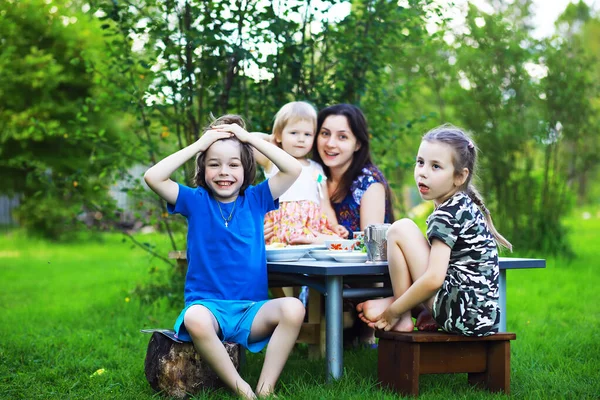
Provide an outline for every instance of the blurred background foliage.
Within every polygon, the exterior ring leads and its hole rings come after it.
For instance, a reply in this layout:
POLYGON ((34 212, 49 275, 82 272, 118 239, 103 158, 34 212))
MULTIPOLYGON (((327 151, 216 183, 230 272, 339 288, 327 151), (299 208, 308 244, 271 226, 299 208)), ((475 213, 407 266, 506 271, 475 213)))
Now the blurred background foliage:
MULTIPOLYGON (((407 216, 417 200, 411 171, 420 138, 429 128, 448 122, 470 130, 481 151, 478 182, 499 230, 521 251, 539 255, 570 252, 562 219, 575 203, 597 202, 600 111, 600 20, 584 2, 569 5, 556 22, 556 35, 538 40, 532 34, 530 0, 490 1, 495 11, 489 14, 470 4, 462 13, 465 23, 458 27, 447 16, 449 7, 432 0, 391 1, 384 0, 278 1, 246 0, 224 1, 154 0, 4 0, 0 12, 0 168, 1 194, 21 196, 14 217, 31 232, 62 240, 79 229, 118 229, 152 253, 152 247, 131 235, 132 228, 150 225, 168 234, 173 250, 186 247, 172 232, 185 230, 184 221, 165 214, 165 205, 144 187, 140 172, 172 152, 197 140, 213 115, 241 113, 252 130, 270 132, 275 112, 287 101, 306 100, 320 108, 343 101, 361 106, 369 121, 374 159, 393 185, 397 217, 407 216), (109 191, 127 193, 126 210, 109 191), (350 13, 339 14, 344 5, 350 13)), ((192 165, 179 172, 175 179, 189 183, 192 165)))

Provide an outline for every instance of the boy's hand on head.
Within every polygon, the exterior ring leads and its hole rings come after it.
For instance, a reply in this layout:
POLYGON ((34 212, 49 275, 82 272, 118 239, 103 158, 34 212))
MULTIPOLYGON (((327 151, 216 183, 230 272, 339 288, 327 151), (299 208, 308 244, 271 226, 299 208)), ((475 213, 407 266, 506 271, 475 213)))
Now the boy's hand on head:
POLYGON ((199 152, 204 152, 216 141, 223 139, 230 138, 232 135, 232 133, 228 131, 214 129, 210 129, 205 132, 200 138, 200 139, 196 142, 200 144, 199 152))
POLYGON ((236 136, 241 142, 246 143, 252 138, 252 135, 239 125, 235 124, 226 124, 222 125, 218 125, 212 128, 216 130, 230 132, 236 136))

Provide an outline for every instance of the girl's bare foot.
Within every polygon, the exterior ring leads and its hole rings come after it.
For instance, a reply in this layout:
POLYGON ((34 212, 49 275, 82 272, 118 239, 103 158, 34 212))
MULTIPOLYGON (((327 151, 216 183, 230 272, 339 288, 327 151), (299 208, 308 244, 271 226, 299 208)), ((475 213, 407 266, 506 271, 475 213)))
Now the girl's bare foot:
POLYGON ((391 330, 399 332, 412 332, 414 329, 414 324, 411 316, 409 312, 399 315, 395 314, 388 308, 382 315, 378 316, 376 321, 370 323, 369 325, 375 329, 389 331, 391 330))
POLYGON ((421 331, 437 331, 439 328, 439 326, 433 318, 430 312, 425 307, 419 314, 417 318, 416 323, 417 328, 421 331))
POLYGON ((382 299, 375 299, 366 301, 357 305, 356 309, 358 313, 358 317, 364 322, 368 324, 374 321, 394 302, 392 297, 382 299))
POLYGON ((391 330, 393 331, 402 332, 411 332, 413 331, 415 326, 414 325, 412 317, 407 317, 409 318, 402 318, 393 326, 391 330))

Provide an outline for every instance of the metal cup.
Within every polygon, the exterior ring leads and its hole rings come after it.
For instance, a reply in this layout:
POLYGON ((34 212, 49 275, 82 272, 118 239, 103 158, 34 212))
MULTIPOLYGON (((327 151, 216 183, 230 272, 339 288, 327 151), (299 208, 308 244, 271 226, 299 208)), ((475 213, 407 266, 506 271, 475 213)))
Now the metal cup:
POLYGON ((385 223, 387 224, 369 224, 365 230, 365 236, 364 241, 367 251, 367 261, 374 262, 378 262, 387 261, 387 232, 391 224, 385 223))

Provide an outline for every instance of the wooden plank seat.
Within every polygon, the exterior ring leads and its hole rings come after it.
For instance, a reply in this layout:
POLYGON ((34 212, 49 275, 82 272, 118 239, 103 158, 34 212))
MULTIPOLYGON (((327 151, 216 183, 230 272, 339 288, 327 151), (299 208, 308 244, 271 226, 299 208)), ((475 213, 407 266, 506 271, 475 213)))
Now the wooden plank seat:
POLYGON ((417 331, 405 333, 376 331, 376 336, 379 340, 378 349, 378 380, 384 386, 405 395, 419 396, 419 376, 423 374, 468 373, 468 383, 495 392, 510 393, 510 341, 516 339, 515 333, 500 333, 484 337, 470 337, 440 332, 425 332, 417 331))

